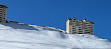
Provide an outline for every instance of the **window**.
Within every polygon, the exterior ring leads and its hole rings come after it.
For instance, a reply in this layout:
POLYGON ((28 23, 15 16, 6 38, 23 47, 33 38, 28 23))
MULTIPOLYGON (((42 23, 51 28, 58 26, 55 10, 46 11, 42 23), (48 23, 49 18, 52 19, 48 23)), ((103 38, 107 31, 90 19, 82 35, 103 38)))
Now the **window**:
POLYGON ((75 33, 77 32, 73 32, 73 34, 75 33))
POLYGON ((2 8, 0 8, 0 9, 4 9, 2 8))
POLYGON ((81 30, 83 29, 78 29, 81 30))
POLYGON ((85 33, 89 33, 91 32, 87 32, 85 33))
POLYGON ((91 28, 90 26, 89 28, 91 28))
POLYGON ((73 30, 71 31, 75 31, 77 30, 73 30))
POLYGON ((88 25, 86 26, 90 26, 92 25, 88 25))
POLYGON ((87 29, 86 31, 88 31, 87 29))
POLYGON ((81 28, 83 27, 78 27, 81 28))
POLYGON ((81 32, 83 31, 78 31, 81 32))
POLYGON ((80 33, 78 34, 82 34, 84 33, 80 33))
POLYGON ((74 29, 76 28, 71 28, 74 29))
POLYGON ((92 30, 91 32, 93 32, 92 30))

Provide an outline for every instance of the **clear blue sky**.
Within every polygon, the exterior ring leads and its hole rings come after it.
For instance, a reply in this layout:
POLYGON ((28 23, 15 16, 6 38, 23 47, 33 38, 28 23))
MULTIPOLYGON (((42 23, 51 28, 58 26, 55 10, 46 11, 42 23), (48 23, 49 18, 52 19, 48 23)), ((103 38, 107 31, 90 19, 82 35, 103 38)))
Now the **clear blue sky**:
POLYGON ((32 24, 42 26, 48 26, 57 28, 65 30, 66 27, 65 23, 66 25, 66 20, 67 18, 71 18, 76 17, 78 19, 86 19, 91 21, 95 23, 94 25, 95 25, 94 29, 95 33, 95 35, 101 38, 108 39, 111 41, 111 0, 0 0, 0 4, 2 4, 8 6, 7 16, 7 20, 11 20, 21 22, 19 23, 32 24))

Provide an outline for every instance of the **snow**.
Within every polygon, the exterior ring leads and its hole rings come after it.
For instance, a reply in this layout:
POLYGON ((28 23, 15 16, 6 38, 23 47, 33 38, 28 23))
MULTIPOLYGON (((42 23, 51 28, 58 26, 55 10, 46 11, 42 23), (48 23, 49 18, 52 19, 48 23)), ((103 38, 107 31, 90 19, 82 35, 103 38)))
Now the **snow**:
POLYGON ((63 30, 51 27, 45 27, 33 25, 18 24, 14 23, 11 24, 7 23, 0 23, 0 49, 87 49, 92 48, 99 49, 97 48, 107 49, 111 49, 111 42, 107 41, 109 40, 99 38, 93 35, 83 34, 65 34, 65 31, 63 30))

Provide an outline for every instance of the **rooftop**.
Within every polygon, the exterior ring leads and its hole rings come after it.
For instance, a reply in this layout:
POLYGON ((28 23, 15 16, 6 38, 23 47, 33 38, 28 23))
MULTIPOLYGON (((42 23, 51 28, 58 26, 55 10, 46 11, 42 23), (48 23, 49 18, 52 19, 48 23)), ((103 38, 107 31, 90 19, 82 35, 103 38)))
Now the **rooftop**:
POLYGON ((4 5, 0 5, 0 6, 8 8, 8 7, 4 5))
MULTIPOLYGON (((72 18, 67 18, 66 22, 68 20, 74 20, 72 19, 76 20, 76 18, 74 17, 72 18)), ((86 21, 86 19, 83 20, 78 20, 80 21, 84 21, 85 20, 86 22, 90 22, 90 23, 94 24, 94 23, 88 20, 89 21, 86 21)))

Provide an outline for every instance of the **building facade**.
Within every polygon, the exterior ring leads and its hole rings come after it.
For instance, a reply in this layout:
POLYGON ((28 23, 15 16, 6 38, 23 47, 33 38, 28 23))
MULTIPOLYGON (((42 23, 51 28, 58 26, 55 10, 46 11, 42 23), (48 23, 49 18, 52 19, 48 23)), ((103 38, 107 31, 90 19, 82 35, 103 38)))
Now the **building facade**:
POLYGON ((6 17, 7 9, 8 7, 4 5, 0 5, 0 22, 6 22, 6 17))
POLYGON ((86 19, 82 20, 76 20, 75 17, 73 18, 68 18, 66 22, 66 32, 72 34, 94 34, 94 23, 89 21, 86 21, 86 19))

